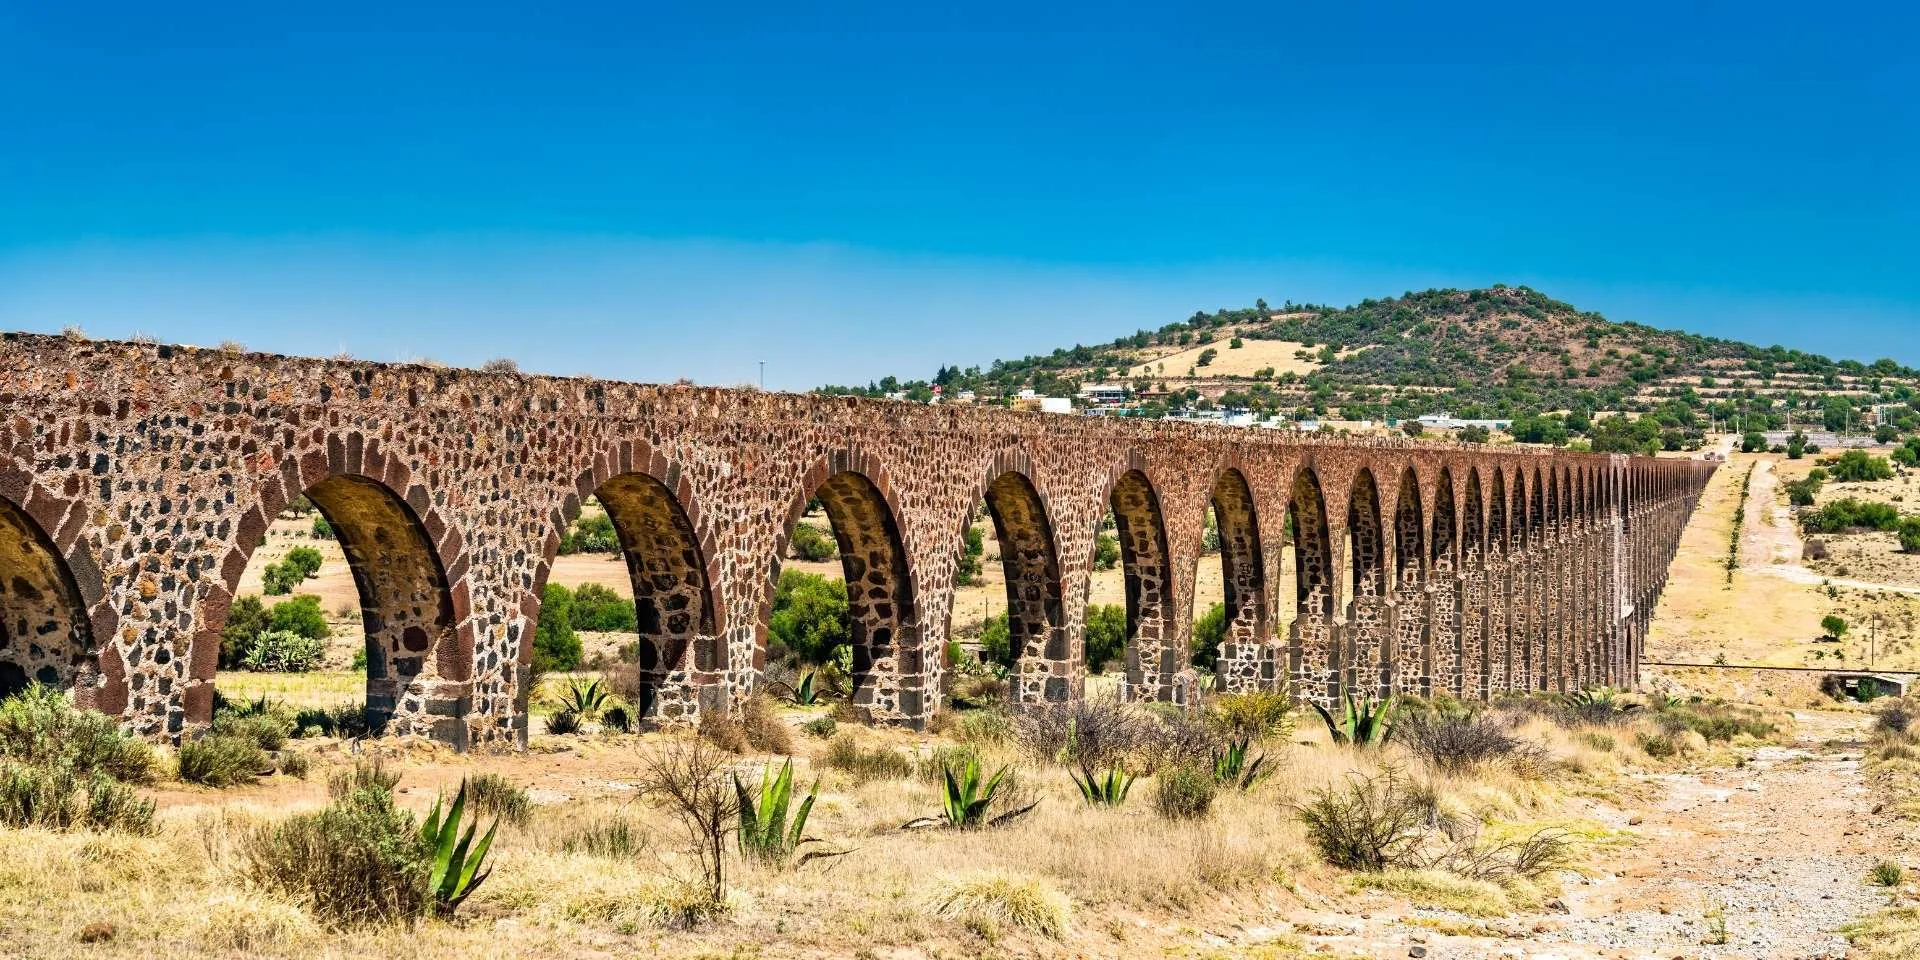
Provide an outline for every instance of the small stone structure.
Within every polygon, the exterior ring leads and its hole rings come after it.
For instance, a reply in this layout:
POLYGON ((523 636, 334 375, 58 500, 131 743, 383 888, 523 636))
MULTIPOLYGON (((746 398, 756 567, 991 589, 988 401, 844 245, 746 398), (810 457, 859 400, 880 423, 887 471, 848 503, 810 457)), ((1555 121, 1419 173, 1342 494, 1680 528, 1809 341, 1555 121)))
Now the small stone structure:
POLYGON ((1084 616, 1100 518, 1117 513, 1127 588, 1126 696, 1179 701, 1195 689, 1186 658, 1205 511, 1217 513, 1229 618, 1217 682, 1230 691, 1281 687, 1324 703, 1345 690, 1487 696, 1500 691, 1634 683, 1648 615, 1712 462, 1292 435, 1267 431, 691 387, 671 387, 12 334, 0 338, 0 691, 37 679, 73 687, 79 699, 152 736, 178 736, 210 721, 220 632, 247 561, 284 505, 306 494, 338 530, 360 591, 369 646, 368 712, 378 731, 421 734, 461 745, 524 739, 532 640, 543 587, 566 524, 597 494, 618 529, 635 591, 647 717, 676 722, 739 702, 760 681, 776 571, 793 524, 814 496, 827 507, 850 586, 857 706, 874 721, 920 726, 938 707, 964 525, 983 500, 1003 549, 1017 700, 1058 702, 1082 694, 1084 616))

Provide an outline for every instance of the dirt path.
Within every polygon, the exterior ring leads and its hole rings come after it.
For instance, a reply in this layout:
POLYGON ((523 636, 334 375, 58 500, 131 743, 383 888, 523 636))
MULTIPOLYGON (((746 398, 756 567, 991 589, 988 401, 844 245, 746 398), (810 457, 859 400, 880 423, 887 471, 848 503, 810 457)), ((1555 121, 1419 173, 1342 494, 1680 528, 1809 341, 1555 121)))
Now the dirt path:
POLYGON ((1647 839, 1604 868, 1605 873, 1565 897, 1571 916, 1548 936, 1575 949, 1569 954, 1542 943, 1519 955, 1531 957, 1599 955, 1616 957, 1801 958, 1844 957, 1848 949, 1837 928, 1884 907, 1887 893, 1866 880, 1876 861, 1893 858, 1903 845, 1897 824, 1876 814, 1861 770, 1861 742, 1871 718, 1862 714, 1801 713, 1791 744, 1761 748, 1744 767, 1647 778, 1661 787, 1661 799, 1640 814, 1645 820, 1631 828, 1647 839))

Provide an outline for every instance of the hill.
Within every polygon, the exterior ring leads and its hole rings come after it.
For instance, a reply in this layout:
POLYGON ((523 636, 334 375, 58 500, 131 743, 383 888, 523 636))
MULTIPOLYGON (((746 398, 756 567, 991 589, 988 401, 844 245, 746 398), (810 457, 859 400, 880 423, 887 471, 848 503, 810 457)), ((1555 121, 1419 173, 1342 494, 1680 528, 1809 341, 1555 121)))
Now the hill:
MULTIPOLYGON (((827 386, 820 391, 927 400, 937 384, 949 399, 971 389, 980 402, 1004 402, 1026 388, 1043 395, 1076 396, 1089 384, 1112 384, 1125 392, 1113 411, 1138 416, 1164 416, 1226 408, 1295 419, 1404 420, 1444 410, 1465 419, 1514 419, 1519 438, 1555 443, 1585 435, 1590 442, 1686 448, 1720 422, 1773 431, 1806 425, 1842 429, 1874 423, 1876 404, 1906 404, 1920 385, 1920 372, 1886 359, 1869 364, 1607 319, 1525 287, 1496 286, 1480 290, 1435 289, 1343 307, 1290 303, 1196 313, 1186 319, 1093 346, 1079 345, 980 368, 942 367, 930 381, 887 378, 862 388, 827 386)), ((1911 410, 1881 410, 1895 430, 1920 428, 1911 410)))

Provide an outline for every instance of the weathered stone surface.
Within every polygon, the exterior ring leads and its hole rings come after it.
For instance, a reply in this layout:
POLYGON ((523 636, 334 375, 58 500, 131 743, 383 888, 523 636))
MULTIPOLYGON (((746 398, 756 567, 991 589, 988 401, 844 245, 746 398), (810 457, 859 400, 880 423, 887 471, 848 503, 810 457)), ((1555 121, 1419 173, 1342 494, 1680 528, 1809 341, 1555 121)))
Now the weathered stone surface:
POLYGON ((470 744, 523 738, 532 635, 562 526, 595 494, 617 524, 634 586, 647 716, 672 723, 739 702, 759 682, 778 559, 809 498, 823 501, 841 549, 853 609, 857 706, 874 721, 919 725, 939 703, 962 529, 983 499, 1003 548, 1018 700, 1061 700, 1081 694, 1087 588, 1101 516, 1116 512, 1127 571, 1127 696, 1172 700, 1190 697, 1196 678, 1186 660, 1205 511, 1218 515, 1229 620, 1217 682, 1236 691, 1292 684, 1298 694, 1325 702, 1342 691, 1486 694, 1632 681, 1654 596, 1711 463, 1292 435, 1264 431, 310 359, 15 334, 0 339, 0 689, 47 678, 152 736, 170 736, 208 721, 219 631, 243 570, 272 516, 304 493, 338 529, 362 596, 369 650, 369 711, 379 728, 470 744), (1284 569, 1294 571, 1294 596, 1277 596, 1284 569))

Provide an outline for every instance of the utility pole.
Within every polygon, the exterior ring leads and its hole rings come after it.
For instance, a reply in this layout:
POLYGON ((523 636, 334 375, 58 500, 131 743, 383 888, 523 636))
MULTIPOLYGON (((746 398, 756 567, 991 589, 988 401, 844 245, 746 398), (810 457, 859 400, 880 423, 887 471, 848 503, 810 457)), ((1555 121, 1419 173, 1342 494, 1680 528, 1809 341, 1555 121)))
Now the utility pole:
POLYGON ((765 372, 766 360, 759 360, 759 388, 764 391, 765 387, 765 372))

